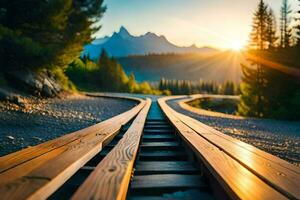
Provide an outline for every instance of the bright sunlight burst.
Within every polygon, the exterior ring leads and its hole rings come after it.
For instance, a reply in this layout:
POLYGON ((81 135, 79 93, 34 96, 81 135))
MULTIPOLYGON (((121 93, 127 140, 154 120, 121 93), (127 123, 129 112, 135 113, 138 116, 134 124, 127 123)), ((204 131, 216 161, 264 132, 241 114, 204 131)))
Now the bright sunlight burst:
POLYGON ((239 51, 243 49, 245 45, 243 42, 239 41, 233 41, 231 44, 231 49, 235 51, 239 51))

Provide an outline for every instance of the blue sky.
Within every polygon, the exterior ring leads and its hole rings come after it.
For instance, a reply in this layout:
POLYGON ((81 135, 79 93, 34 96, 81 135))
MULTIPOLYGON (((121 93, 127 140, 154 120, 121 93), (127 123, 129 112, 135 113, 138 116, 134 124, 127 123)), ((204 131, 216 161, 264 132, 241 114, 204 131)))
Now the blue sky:
MULTIPOLYGON (((164 35, 174 44, 182 46, 188 46, 194 44, 198 46, 212 46, 222 48, 230 48, 236 45, 246 44, 251 28, 252 14, 256 7, 258 0, 106 0, 107 11, 101 21, 102 29, 96 35, 96 37, 102 37, 106 35, 111 35, 114 31, 118 31, 121 25, 125 26, 133 35, 140 35, 149 31, 160 35, 164 35)), ((273 9, 277 14, 280 8, 281 0, 265 0, 273 9)), ((297 0, 289 0, 295 9, 297 0)))

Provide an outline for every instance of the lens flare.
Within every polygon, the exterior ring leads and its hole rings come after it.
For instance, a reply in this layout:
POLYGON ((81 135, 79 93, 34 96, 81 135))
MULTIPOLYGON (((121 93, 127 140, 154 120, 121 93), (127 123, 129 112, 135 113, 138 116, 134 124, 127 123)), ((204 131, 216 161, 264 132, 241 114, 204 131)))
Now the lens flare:
POLYGON ((244 43, 240 41, 235 41, 231 43, 231 49, 235 51, 239 51, 243 49, 244 45, 244 43))

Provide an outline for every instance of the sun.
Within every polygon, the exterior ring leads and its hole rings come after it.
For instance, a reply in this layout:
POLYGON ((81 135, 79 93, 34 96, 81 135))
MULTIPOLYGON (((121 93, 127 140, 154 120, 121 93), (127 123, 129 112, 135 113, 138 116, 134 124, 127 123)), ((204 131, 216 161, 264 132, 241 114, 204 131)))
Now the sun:
POLYGON ((239 41, 235 41, 231 43, 230 48, 235 51, 239 51, 243 49, 244 47, 244 43, 239 41))

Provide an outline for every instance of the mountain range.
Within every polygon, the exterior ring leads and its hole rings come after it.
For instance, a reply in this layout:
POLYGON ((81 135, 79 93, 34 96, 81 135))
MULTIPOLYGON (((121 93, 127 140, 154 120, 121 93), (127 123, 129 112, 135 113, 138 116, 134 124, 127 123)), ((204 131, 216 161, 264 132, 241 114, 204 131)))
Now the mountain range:
POLYGON ((134 36, 130 34, 126 28, 122 26, 118 32, 114 32, 110 37, 108 36, 94 40, 91 44, 85 46, 84 49, 83 55, 88 55, 93 59, 98 58, 103 48, 107 51, 110 56, 119 57, 125 57, 131 55, 159 54, 168 53, 175 53, 179 54, 184 53, 209 53, 219 51, 209 47, 205 47, 199 48, 194 45, 187 47, 180 47, 173 44, 167 40, 165 36, 159 36, 154 33, 149 32, 143 35, 139 36, 134 36))

